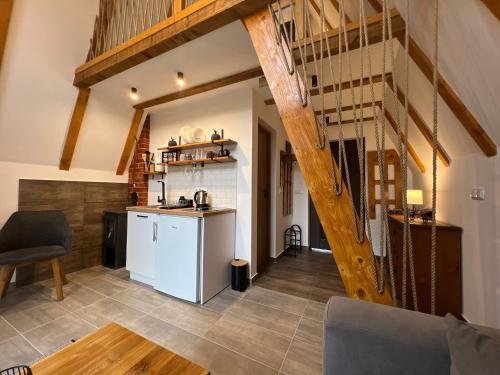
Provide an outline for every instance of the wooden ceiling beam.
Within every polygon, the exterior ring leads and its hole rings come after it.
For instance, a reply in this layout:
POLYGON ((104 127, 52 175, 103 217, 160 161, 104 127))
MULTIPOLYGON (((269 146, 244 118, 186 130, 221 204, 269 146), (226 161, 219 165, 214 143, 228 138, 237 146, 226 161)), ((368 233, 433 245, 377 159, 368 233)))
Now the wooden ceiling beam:
POLYGON ((59 170, 69 170, 70 168, 76 145, 79 134, 84 117, 90 94, 90 88, 83 88, 82 86, 79 90, 73 113, 63 149, 60 161, 59 170))
MULTIPOLYGON (((354 105, 356 106, 350 105, 344 106, 341 108, 341 112, 354 110, 355 109, 365 108, 369 108, 373 107, 371 102, 366 102, 368 103, 358 104, 354 105)), ((337 113, 337 109, 338 108, 334 107, 333 108, 325 109, 325 114, 333 114, 337 113)), ((374 106, 379 106, 381 103, 381 101, 376 101, 374 106)), ((319 110, 314 112, 317 115, 321 115, 321 111, 319 110)))
POLYGON ((195 3, 147 30, 79 67, 75 70, 74 85, 80 87, 88 87, 153 58, 208 33, 266 7, 273 0, 203 0, 195 3))
MULTIPOLYGON (((362 85, 369 85, 369 79, 370 78, 366 77, 362 79, 357 79, 353 80, 353 89, 362 85)), ((345 90, 350 88, 350 81, 345 81, 340 84, 335 84, 335 91, 341 90, 345 90)), ((377 83, 382 82, 382 78, 383 78, 382 74, 372 76, 372 80, 374 84, 377 83)), ((324 87, 324 92, 325 94, 334 92, 334 85, 328 85, 324 87)), ((314 88, 310 90, 311 96, 316 96, 320 94, 319 88, 314 88)), ((266 105, 271 105, 275 104, 274 99, 268 99, 264 101, 266 105)), ((386 73, 386 77, 390 77, 393 75, 390 73, 386 73)))
MULTIPOLYGON (((137 137, 140 124, 144 111, 143 109, 136 109, 134 114, 128 134, 119 162, 116 173, 118 175, 123 175, 127 167, 128 162, 132 153, 133 153, 136 142, 137 137)), ((150 119, 149 113, 145 120, 145 124, 149 123, 150 119)))
POLYGON ((377 0, 368 0, 369 4, 371 5, 375 12, 380 13, 383 11, 383 7, 381 1, 377 0))
MULTIPOLYGON (((481 126, 473 114, 468 109, 456 93, 447 82, 442 75, 438 71, 438 90, 441 97, 462 124, 463 126, 486 156, 494 156, 498 153, 496 144, 493 140, 481 126)), ((410 35, 409 42, 409 53, 412 59, 424 74, 432 85, 433 79, 433 64, 424 52, 410 35)), ((405 22, 400 16, 402 23, 402 27, 393 29, 393 33, 398 39, 402 46, 405 46, 405 41, 404 26, 405 22)), ((382 10, 382 0, 368 0, 373 8, 380 14, 382 10)), ((496 5, 495 9, 500 8, 497 0, 483 0, 496 5)))
POLYGON ((3 57, 5 50, 10 21, 14 0, 0 0, 0 68, 1 68, 3 57))
POLYGON ((134 108, 139 109, 144 109, 170 102, 180 99, 203 93, 209 91, 258 77, 263 75, 263 70, 259 67, 257 67, 241 72, 200 85, 152 99, 135 105, 134 108))
POLYGON ((496 0, 481 0, 488 9, 496 16, 499 21, 500 19, 500 1, 496 0))
MULTIPOLYGON (((472 113, 468 109, 456 93, 447 82, 442 75, 438 71, 438 91, 441 97, 445 102, 453 113, 486 156, 494 156, 498 153, 496 144, 493 140, 482 127, 472 113)), ((409 42, 409 52, 410 56, 432 85, 433 80, 433 64, 423 51, 411 37, 409 42)), ((399 34, 398 39, 403 46, 405 46, 404 35, 399 34)))
MULTIPOLYGON (((338 0, 330 0, 330 2, 334 8, 335 8, 338 13, 340 13, 340 8, 338 0)), ((350 17, 345 13, 346 22, 349 23, 353 22, 352 21, 350 17)))
MULTIPOLYGON (((413 146, 407 139, 406 135, 402 132, 401 133, 401 138, 403 143, 408 145, 407 146, 408 152, 414 161, 421 172, 421 173, 425 173, 426 171, 425 165, 413 146)), ((397 137, 398 135, 397 126, 396 122, 389 111, 388 111, 386 107, 385 112, 385 114, 386 118, 396 134, 397 137)))
MULTIPOLYGON (((426 140, 429 146, 433 147, 433 136, 431 131, 423 119, 410 102, 408 104, 408 109, 409 115, 419 130, 426 140)), ((437 150, 437 154, 442 163, 447 167, 449 166, 451 161, 443 146, 438 142, 437 150)), ((402 91, 398 85, 397 90, 397 96, 400 103, 404 106, 406 101, 405 95, 402 91)), ((392 77, 387 80, 388 86, 394 91, 395 90, 393 81, 392 77)))
MULTIPOLYGON (((357 121, 358 122, 362 120, 359 117, 356 121, 353 119, 344 120, 342 121, 342 125, 346 125, 353 124, 357 121)), ((364 117, 363 120, 363 122, 373 121, 376 119, 373 117, 364 117)), ((329 126, 337 126, 339 125, 338 122, 332 122, 327 125, 329 126)))
MULTIPOLYGON (((321 11, 318 5, 315 0, 310 0, 309 2, 318 16, 321 18, 321 11)), ((333 29, 333 27, 329 22, 325 16, 325 22, 328 29, 333 29)))
MULTIPOLYGON (((370 45, 381 42, 383 37, 382 31, 383 13, 378 13, 366 18, 368 33, 368 39, 370 45)), ((350 22, 346 26, 346 30, 349 42, 349 49, 359 49, 359 34, 360 20, 350 22)), ((338 38, 344 34, 338 27, 327 31, 326 34, 328 36, 331 50, 331 56, 335 55, 339 53, 338 48, 338 38)), ((394 35, 405 31, 405 23, 399 13, 396 9, 391 9, 391 14, 392 26, 394 35)), ((321 57, 320 42, 321 36, 316 34, 313 38, 317 58, 321 57)), ((314 56, 311 45, 308 45, 305 55, 306 62, 310 62, 314 60, 314 56)), ((301 65, 299 50, 299 45, 296 41, 293 46, 296 64, 301 65)), ((323 56, 327 58, 326 42, 324 47, 323 56)), ((342 43, 342 48, 345 49, 344 43, 342 43)))

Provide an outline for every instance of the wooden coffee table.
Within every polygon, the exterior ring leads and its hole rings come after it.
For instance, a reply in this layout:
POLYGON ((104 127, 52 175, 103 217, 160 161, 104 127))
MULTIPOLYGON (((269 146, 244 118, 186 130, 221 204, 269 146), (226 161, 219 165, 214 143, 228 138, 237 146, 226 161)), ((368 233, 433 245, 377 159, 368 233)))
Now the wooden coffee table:
POLYGON ((210 371, 172 352, 161 347, 115 323, 110 323, 61 350, 35 364, 32 369, 34 375, 51 375, 106 374, 119 375, 132 374, 209 375, 210 371))

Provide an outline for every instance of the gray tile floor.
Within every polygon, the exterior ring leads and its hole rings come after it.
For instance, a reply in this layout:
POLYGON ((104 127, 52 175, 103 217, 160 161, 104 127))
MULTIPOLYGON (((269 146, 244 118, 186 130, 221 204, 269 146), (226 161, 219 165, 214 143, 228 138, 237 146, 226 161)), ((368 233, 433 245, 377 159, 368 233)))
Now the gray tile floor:
POLYGON ((203 306, 190 304, 164 295, 146 286, 130 281, 125 270, 112 271, 102 267, 95 267, 67 275, 71 283, 64 287, 65 299, 61 302, 56 301, 52 279, 25 287, 10 289, 6 298, 0 302, 0 369, 19 364, 30 364, 58 350, 110 321, 114 321, 163 346, 209 369, 216 375, 261 374, 322 374, 322 350, 323 330, 321 320, 325 303, 255 286, 242 293, 226 289, 203 306))

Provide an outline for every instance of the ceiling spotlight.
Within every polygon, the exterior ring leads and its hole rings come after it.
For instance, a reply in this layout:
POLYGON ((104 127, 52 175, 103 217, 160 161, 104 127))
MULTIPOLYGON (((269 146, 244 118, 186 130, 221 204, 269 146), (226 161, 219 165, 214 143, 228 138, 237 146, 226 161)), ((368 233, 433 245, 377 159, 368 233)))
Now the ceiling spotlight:
POLYGON ((129 95, 132 100, 138 100, 139 98, 138 92, 137 88, 133 87, 130 90, 130 91, 129 95))
POLYGON ((178 72, 177 75, 177 83, 179 86, 183 86, 185 85, 184 74, 182 72, 178 72))

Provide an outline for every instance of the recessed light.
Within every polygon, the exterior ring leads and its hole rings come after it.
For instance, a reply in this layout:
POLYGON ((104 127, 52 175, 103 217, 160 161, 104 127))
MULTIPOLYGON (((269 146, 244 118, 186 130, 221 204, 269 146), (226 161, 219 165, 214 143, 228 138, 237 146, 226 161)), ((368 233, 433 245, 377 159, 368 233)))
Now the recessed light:
POLYGON ((138 100, 139 98, 138 92, 137 88, 133 87, 130 90, 130 91, 129 95, 132 100, 138 100))
POLYGON ((177 83, 179 86, 183 86, 185 85, 184 74, 182 72, 178 72, 177 75, 177 83))

